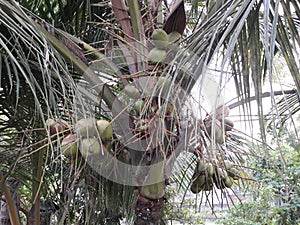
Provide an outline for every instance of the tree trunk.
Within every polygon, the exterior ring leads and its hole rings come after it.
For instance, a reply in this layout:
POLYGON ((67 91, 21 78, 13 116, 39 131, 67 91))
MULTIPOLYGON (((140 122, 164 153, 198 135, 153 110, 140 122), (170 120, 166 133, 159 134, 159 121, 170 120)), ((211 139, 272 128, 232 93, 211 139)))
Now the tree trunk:
POLYGON ((2 199, 0 201, 0 225, 11 225, 9 214, 8 207, 5 200, 4 201, 4 196, 2 196, 2 199))
POLYGON ((148 199, 144 197, 140 194, 138 194, 138 196, 135 207, 135 214, 136 216, 134 225, 157 225, 164 224, 163 222, 162 215, 164 203, 164 198, 156 199, 154 200, 148 199))
MULTIPOLYGON (((5 184, 6 182, 8 186, 4 185, 2 187, 4 194, 1 196, 0 201, 0 225, 14 225, 12 221, 10 220, 17 222, 15 223, 19 223, 19 217, 18 210, 20 206, 19 196, 18 196, 16 192, 19 188, 20 186, 20 182, 19 182, 13 178, 10 177, 6 179, 5 184), (9 207, 9 201, 11 205, 11 208, 9 207)), ((0 175, 0 182, 2 178, 3 180, 3 177, 1 173, 0 175)))

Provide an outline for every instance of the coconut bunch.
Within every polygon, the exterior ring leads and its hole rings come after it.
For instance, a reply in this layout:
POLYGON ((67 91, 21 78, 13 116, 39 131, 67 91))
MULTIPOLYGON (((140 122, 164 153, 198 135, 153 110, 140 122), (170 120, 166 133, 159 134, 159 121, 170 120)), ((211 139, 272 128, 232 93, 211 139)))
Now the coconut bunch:
POLYGON ((151 38, 153 43, 155 47, 149 51, 148 56, 148 61, 150 64, 154 64, 161 63, 165 60, 167 54, 167 50, 169 50, 170 46, 176 42, 181 39, 181 34, 175 31, 171 32, 172 33, 167 34, 165 30, 161 29, 155 29, 152 34, 151 38))
POLYGON ((111 123, 105 120, 97 120, 93 118, 85 118, 80 120, 75 124, 75 128, 73 133, 70 127, 66 121, 49 119, 45 122, 48 126, 48 130, 51 136, 61 134, 66 134, 59 137, 63 140, 60 143, 60 148, 61 152, 64 156, 69 158, 73 158, 77 156, 80 150, 81 155, 85 157, 91 156, 95 154, 99 154, 103 146, 106 150, 110 150, 113 133, 113 129, 111 123), (52 122, 55 121, 55 123, 52 122))
POLYGON ((133 126, 131 128, 136 137, 143 139, 150 135, 150 129, 160 125, 156 124, 159 120, 168 122, 172 123, 178 119, 177 111, 176 108, 172 102, 165 100, 170 98, 170 90, 172 83, 172 78, 163 77, 153 78, 155 84, 154 88, 146 82, 148 80, 142 80, 139 85, 135 86, 132 84, 125 86, 122 92, 126 97, 121 99, 125 105, 130 105, 129 110, 133 120, 133 126), (140 90, 136 87, 137 86, 141 89, 140 90))
POLYGON ((236 181, 237 183, 239 179, 244 179, 246 172, 241 169, 236 163, 227 159, 223 160, 214 159, 210 161, 206 161, 203 159, 198 160, 192 177, 190 190, 194 193, 198 193, 201 191, 208 191, 212 190, 215 185, 219 189, 231 188, 236 181))
POLYGON ((105 150, 110 151, 111 147, 111 143, 113 135, 113 129, 111 124, 109 121, 100 119, 101 120, 97 120, 93 118, 85 118, 78 121, 75 126, 75 130, 78 137, 80 137, 80 151, 81 153, 85 158, 96 154, 100 154, 102 148, 107 149, 105 150))
POLYGON ((238 181, 250 177, 242 168, 242 164, 246 162, 239 153, 234 153, 235 157, 231 156, 230 152, 224 150, 225 145, 223 145, 230 134, 228 133, 233 129, 234 125, 232 121, 228 119, 229 113, 229 106, 223 105, 218 107, 215 112, 207 116, 200 124, 204 135, 200 135, 201 142, 195 150, 195 153, 197 157, 197 163, 191 181, 191 186, 190 188, 193 193, 198 193, 201 191, 210 191, 215 187, 219 189, 231 188, 234 183, 238 183, 238 181), (211 143, 210 145, 206 143, 208 137, 211 143), (212 146, 214 150, 209 147, 207 146, 212 146))
MULTIPOLYGON (((120 95, 125 97, 120 99, 125 105, 129 105, 129 110, 133 123, 130 128, 133 135, 132 142, 139 140, 148 140, 144 154, 151 156, 155 150, 155 154, 161 154, 162 149, 157 149, 160 143, 160 138, 165 135, 166 140, 173 143, 176 139, 176 134, 172 133, 177 131, 174 127, 178 120, 178 114, 174 99, 170 97, 171 93, 172 78, 160 76, 162 77, 153 77, 141 79, 136 83, 132 83, 124 87, 120 94, 120 95)), ((135 175, 139 190, 142 197, 153 200, 162 198, 165 193, 165 180, 163 171, 164 167, 158 168, 155 166, 147 170, 138 170, 135 175)), ((166 149, 163 149, 166 153, 172 148, 167 145, 166 149)), ((124 160, 123 153, 120 160, 124 160)))
POLYGON ((143 139, 147 137, 152 133, 157 133, 162 128, 161 124, 163 121, 171 123, 171 124, 176 123, 178 117, 177 112, 173 104, 169 102, 159 107, 155 99, 148 99, 145 101, 141 100, 134 105, 134 109, 135 115, 133 119, 134 124, 133 131, 136 137, 143 139))

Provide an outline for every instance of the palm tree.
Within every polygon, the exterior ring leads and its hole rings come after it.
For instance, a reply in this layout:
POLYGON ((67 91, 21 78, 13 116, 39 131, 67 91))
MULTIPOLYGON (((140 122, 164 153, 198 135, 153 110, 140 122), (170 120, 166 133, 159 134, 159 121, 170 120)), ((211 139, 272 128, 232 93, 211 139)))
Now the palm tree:
MULTIPOLYGON (((161 0, 143 1, 132 0, 90 1, 18 1, 0 1, 0 56, 1 80, 0 99, 1 159, 0 168, 3 190, 12 223, 19 224, 19 209, 25 214, 27 224, 41 224, 41 207, 59 224, 77 223, 82 224, 118 224, 124 217, 136 224, 163 224, 163 211, 165 188, 175 161, 182 150, 195 149, 194 162, 183 160, 176 170, 180 171, 186 164, 190 164, 185 176, 177 176, 186 189, 200 177, 192 168, 201 162, 223 165, 225 157, 236 162, 243 147, 234 134, 228 133, 228 139, 224 144, 223 135, 219 138, 216 131, 223 132, 226 113, 226 107, 218 107, 218 101, 214 102, 215 110, 205 118, 198 118, 190 113, 187 102, 193 88, 197 82, 203 83, 213 62, 221 69, 218 85, 225 85, 229 75, 234 78, 238 97, 246 110, 250 110, 251 95, 256 97, 262 140, 265 141, 265 124, 262 104, 264 79, 273 77, 273 62, 275 55, 281 54, 286 61, 297 91, 287 92, 295 96, 299 90, 299 60, 297 52, 300 42, 298 33, 300 9, 298 1, 190 1, 191 8, 186 16, 185 3, 181 0, 170 3, 161 0), (100 142, 102 157, 106 159, 84 157, 82 149, 74 158, 68 158, 61 153, 61 141, 70 133, 76 133, 76 125, 81 118, 105 119, 113 123, 114 133, 112 140, 100 142), (22 185, 18 193, 21 200, 20 206, 13 202, 6 180, 11 177, 17 179, 22 185), (56 120, 57 127, 64 120, 69 125, 59 133, 50 133, 48 124, 49 118, 56 120), (173 44, 163 37, 165 33, 176 35, 173 44), (164 33, 155 38, 154 32, 164 33)), ((218 177, 211 184, 207 179, 205 187, 212 190, 223 185, 218 177)), ((215 91, 219 94, 223 91, 219 89, 215 91)), ((272 88, 270 95, 275 96, 272 88)))

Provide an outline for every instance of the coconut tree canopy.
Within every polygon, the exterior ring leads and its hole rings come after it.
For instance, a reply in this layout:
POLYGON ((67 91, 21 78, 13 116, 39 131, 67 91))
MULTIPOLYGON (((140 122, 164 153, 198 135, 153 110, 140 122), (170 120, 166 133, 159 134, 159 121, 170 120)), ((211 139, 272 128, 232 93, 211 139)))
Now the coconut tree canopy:
POLYGON ((262 144, 266 141, 265 129, 266 125, 263 98, 270 97, 276 112, 271 121, 281 118, 287 110, 289 115, 280 121, 286 121, 299 110, 298 95, 300 88, 299 59, 299 28, 300 6, 297 1, 186 1, 180 0, 170 3, 161 0, 141 1, 134 0, 88 1, 81 0, 73 1, 0 1, 0 159, 0 179, 14 225, 19 223, 19 211, 23 212, 28 224, 41 224, 41 205, 46 205, 57 224, 71 223, 90 224, 118 224, 123 217, 138 224, 161 223, 166 184, 177 181, 185 191, 192 187, 192 192, 207 191, 212 193, 216 188, 227 190, 233 183, 232 179, 248 180, 248 174, 242 169, 239 174, 227 168, 228 160, 242 168, 243 155, 255 155, 247 141, 236 131, 228 117, 230 109, 239 106, 249 117, 254 113, 249 102, 256 100, 262 144), (206 109, 200 98, 193 102, 196 84, 200 84, 199 97, 206 91, 204 83, 210 79, 211 70, 218 76, 211 91, 221 97, 229 80, 234 80, 237 101, 226 107, 222 98, 213 99, 208 96, 208 101, 212 101, 211 109, 206 109), (278 57, 287 67, 287 76, 293 83, 293 88, 286 90, 274 90, 274 80, 277 76, 274 62, 278 57), (7 190, 7 179, 13 177, 21 183, 20 191, 21 205, 17 207, 7 190), (68 156, 62 152, 61 143, 76 144, 78 151, 68 156), (83 122, 84 132, 80 131, 78 121, 89 118, 91 122, 83 122), (191 152, 187 158, 179 158, 181 152, 191 152), (105 133, 110 125, 113 129, 113 135, 105 133), (270 90, 266 93, 263 88, 267 81, 270 90), (73 135, 73 140, 63 141, 67 135, 73 135), (283 95, 283 101, 276 102, 277 95, 283 95), (108 126, 99 128, 99 119, 108 126), (199 108, 200 114, 194 113, 193 107, 199 108))

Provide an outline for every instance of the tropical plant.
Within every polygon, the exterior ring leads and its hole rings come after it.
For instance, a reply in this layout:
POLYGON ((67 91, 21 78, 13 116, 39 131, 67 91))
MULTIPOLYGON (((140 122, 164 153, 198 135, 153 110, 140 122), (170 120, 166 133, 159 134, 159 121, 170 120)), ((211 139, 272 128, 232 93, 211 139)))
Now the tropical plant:
MULTIPOLYGON (((8 209, 6 217, 14 224, 20 224, 19 209, 25 214, 27 224, 41 224, 44 214, 51 215, 56 224, 119 224, 122 219, 137 224, 163 224, 165 186, 170 182, 180 182, 184 190, 191 188, 193 192, 205 191, 212 194, 217 187, 225 192, 233 183, 232 179, 249 179, 248 175, 243 168, 243 155, 248 155, 249 143, 240 138, 239 133, 232 130, 232 123, 227 119, 230 107, 223 106, 221 95, 230 76, 234 78, 238 97, 246 112, 252 113, 249 101, 254 94, 257 104, 262 140, 265 144, 264 114, 262 104, 263 93, 262 85, 267 75, 272 79, 274 54, 281 53, 287 64, 296 89, 287 93, 295 96, 300 87, 298 57, 299 41, 299 3, 295 1, 204 1, 191 1, 191 10, 186 10, 184 0, 169 2, 160 0, 144 1, 131 0, 91 1, 11 1, 1 0, 0 5, 0 76, 1 80, 0 99, 1 159, 0 168, 1 184, 8 209), (213 111, 204 118, 198 115, 208 112, 200 102, 197 106, 200 111, 195 114, 188 103, 193 89, 198 81, 203 90, 212 70, 220 76, 208 94, 212 93, 218 97, 209 97, 213 111), (12 176, 23 186, 19 189, 20 207, 13 199, 9 191, 8 180, 12 176), (113 126, 114 134, 103 137, 104 127, 99 128, 98 121, 108 120, 113 126), (80 151, 66 155, 63 149, 76 143, 80 151), (194 152, 190 156, 175 163, 176 159, 184 149, 194 152), (65 139, 69 134, 76 135, 75 139, 69 142, 65 139), (228 161, 234 166, 235 172, 227 168, 228 161), (175 175, 168 179, 175 167, 175 175)), ((272 83, 270 95, 274 98, 272 83)), ((267 147, 263 155, 268 156, 267 147)), ((276 94, 286 94, 282 91, 276 94)))

